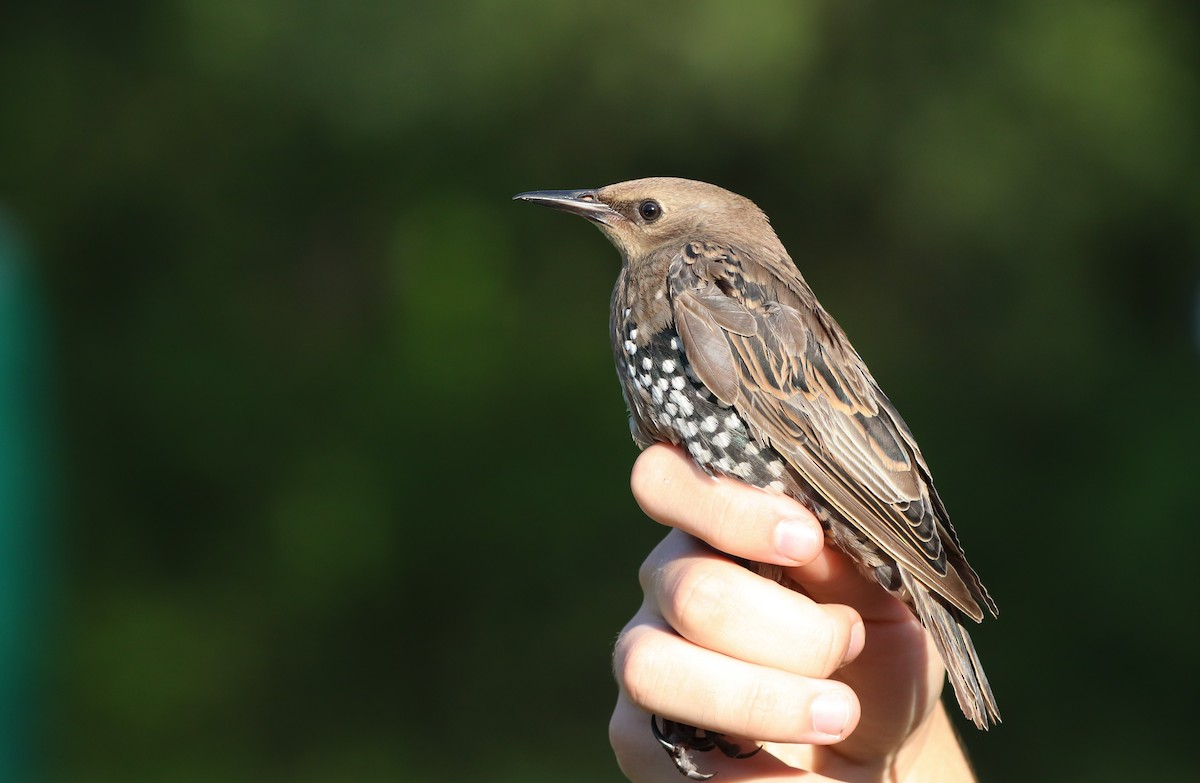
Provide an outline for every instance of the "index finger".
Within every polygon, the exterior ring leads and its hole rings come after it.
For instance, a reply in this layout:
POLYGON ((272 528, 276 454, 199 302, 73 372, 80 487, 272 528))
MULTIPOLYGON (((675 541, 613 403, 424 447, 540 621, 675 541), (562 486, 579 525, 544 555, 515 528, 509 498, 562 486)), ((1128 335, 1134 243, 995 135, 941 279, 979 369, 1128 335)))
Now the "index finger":
POLYGON ((680 449, 661 443, 645 449, 635 464, 630 478, 633 495, 645 513, 656 521, 694 535, 722 552, 749 560, 783 566, 795 566, 811 562, 823 552, 824 533, 812 512, 794 499, 762 490, 728 477, 707 475, 680 449))

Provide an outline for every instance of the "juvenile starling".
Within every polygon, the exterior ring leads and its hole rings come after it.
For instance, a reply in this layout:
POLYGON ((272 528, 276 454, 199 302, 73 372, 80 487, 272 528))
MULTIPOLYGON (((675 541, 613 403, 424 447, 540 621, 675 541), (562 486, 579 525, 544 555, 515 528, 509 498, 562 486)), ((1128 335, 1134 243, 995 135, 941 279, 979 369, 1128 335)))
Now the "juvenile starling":
MULTIPOLYGON (((710 184, 674 178, 648 178, 590 190, 528 192, 514 197, 583 216, 595 223, 621 253, 624 262, 611 299, 610 338, 635 441, 642 449, 658 441, 681 445, 703 469, 794 497, 813 511, 831 542, 849 556, 862 574, 908 605, 934 638, 963 713, 982 730, 1001 719, 991 689, 963 622, 997 614, 996 606, 966 558, 915 439, 837 323, 819 304, 760 209, 747 199, 710 184)), ((733 757, 746 754, 719 734, 665 720, 662 731, 652 718, 653 731, 685 776, 704 780, 689 752, 716 748, 733 757)))

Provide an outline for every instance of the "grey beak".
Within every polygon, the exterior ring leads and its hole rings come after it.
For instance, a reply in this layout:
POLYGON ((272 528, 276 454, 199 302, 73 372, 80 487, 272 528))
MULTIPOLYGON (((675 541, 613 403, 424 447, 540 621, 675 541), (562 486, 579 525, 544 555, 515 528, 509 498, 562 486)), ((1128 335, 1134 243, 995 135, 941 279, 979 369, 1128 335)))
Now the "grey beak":
POLYGON ((604 218, 618 214, 613 209, 599 199, 595 189, 583 189, 579 190, 552 190, 534 191, 517 194, 512 199, 534 203, 581 216, 597 222, 607 222, 604 218))

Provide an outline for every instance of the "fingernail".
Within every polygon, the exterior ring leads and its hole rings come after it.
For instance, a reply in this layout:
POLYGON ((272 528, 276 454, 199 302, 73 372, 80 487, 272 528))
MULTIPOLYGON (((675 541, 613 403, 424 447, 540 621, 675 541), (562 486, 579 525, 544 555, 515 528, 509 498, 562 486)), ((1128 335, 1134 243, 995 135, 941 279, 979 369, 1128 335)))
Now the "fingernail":
POLYGON ((777 525, 775 535, 775 543, 777 552, 783 557, 798 563, 810 561, 819 551, 821 543, 821 534, 812 523, 806 521, 789 519, 781 522, 777 525))
POLYGON ((836 692, 821 694, 812 704, 812 715, 813 729, 817 732, 832 737, 841 737, 845 731, 850 719, 851 707, 848 699, 844 694, 836 692))

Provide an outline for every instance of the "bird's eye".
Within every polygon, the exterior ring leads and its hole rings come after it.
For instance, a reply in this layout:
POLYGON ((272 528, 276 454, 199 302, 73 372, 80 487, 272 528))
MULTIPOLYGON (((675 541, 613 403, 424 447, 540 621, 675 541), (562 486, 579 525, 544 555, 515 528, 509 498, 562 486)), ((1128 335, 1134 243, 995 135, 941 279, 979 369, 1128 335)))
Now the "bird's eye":
POLYGON ((639 213, 643 220, 647 222, 652 222, 658 219, 662 213, 662 209, 658 202, 651 200, 646 200, 641 203, 638 208, 639 213))

